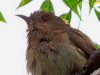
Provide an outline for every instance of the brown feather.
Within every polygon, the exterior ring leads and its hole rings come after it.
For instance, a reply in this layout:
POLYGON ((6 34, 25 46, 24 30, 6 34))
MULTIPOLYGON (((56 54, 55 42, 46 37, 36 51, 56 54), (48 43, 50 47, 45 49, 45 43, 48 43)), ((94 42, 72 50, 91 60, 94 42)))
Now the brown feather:
POLYGON ((92 40, 85 34, 79 30, 72 28, 70 28, 68 32, 69 36, 69 38, 74 45, 80 49, 86 54, 87 58, 89 58, 91 54, 95 51, 97 47, 96 46, 93 42, 94 41, 90 41, 92 40))
MULTIPOLYGON (((76 30, 70 28, 69 24, 67 24, 60 18, 56 16, 51 12, 43 11, 38 11, 30 15, 29 20, 30 18, 31 23, 28 23, 28 46, 26 54, 27 64, 27 68, 28 72, 29 72, 33 75, 70 75, 74 74, 73 75, 77 72, 78 72, 82 71, 82 67, 85 65, 86 61, 87 61, 86 56, 84 53, 85 51, 81 46, 77 46, 75 42, 76 41, 73 41, 74 36, 77 43, 79 43, 83 44, 84 42, 82 37, 76 31, 76 30), (78 40, 77 40, 78 38, 83 41, 83 43, 78 40), (73 35, 71 34, 75 34, 73 35)), ((86 43, 86 45, 90 44, 92 43, 86 43)), ((83 45, 83 46, 87 47, 84 45, 83 45)), ((91 52, 92 51, 88 52, 91 53, 91 52)), ((91 44, 90 46, 92 46, 91 44)))

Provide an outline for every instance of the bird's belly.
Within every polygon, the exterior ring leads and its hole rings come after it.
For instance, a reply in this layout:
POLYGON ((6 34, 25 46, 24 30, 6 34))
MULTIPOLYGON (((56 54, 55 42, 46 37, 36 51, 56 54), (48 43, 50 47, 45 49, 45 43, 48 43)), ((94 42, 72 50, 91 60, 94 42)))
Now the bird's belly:
POLYGON ((54 48, 50 46, 45 46, 44 50, 42 47, 38 49, 40 50, 38 52, 40 53, 37 53, 36 58, 35 64, 33 68, 33 75, 71 75, 77 72, 81 71, 82 68, 86 62, 86 59, 81 55, 76 51, 78 50, 74 50, 77 48, 75 48, 69 44, 63 44, 59 45, 57 47, 55 46, 57 48, 54 48))

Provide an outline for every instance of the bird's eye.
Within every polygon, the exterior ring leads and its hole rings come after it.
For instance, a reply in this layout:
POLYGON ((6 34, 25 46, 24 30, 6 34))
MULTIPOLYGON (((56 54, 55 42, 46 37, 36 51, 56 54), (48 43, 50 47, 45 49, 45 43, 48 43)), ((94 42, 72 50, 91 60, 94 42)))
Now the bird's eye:
POLYGON ((46 18, 43 19, 45 22, 49 20, 46 18))
POLYGON ((46 15, 44 15, 40 18, 44 21, 47 22, 48 20, 48 16, 46 15))

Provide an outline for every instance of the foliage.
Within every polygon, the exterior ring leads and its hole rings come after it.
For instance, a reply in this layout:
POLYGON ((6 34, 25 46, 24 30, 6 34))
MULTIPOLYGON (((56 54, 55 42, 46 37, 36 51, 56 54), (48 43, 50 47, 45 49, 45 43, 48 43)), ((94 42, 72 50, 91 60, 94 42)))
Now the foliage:
MULTIPOLYGON (((70 23, 71 21, 71 15, 72 15, 71 11, 73 11, 81 20, 81 13, 80 14, 78 9, 79 7, 81 12, 82 9, 82 2, 86 1, 84 0, 62 0, 62 3, 63 1, 68 8, 69 6, 70 11, 62 14, 63 15, 59 16, 65 19, 70 23)), ((54 12, 55 14, 54 9, 54 8, 51 0, 44 0, 44 1, 41 6, 40 9, 54 12)), ((94 6, 96 3, 100 3, 100 0, 89 0, 88 3, 89 1, 88 5, 89 3, 89 9, 90 13, 92 9, 93 9, 93 7, 96 15, 99 21, 100 21, 100 12, 95 8, 94 8, 94 6)), ((22 0, 17 8, 17 9, 24 6, 34 0, 22 0)), ((3 16, 1 12, 0 13, 0 21, 5 22, 6 22, 6 21, 3 16)))
POLYGON ((100 45, 96 43, 95 43, 98 48, 100 48, 100 45))
POLYGON ((21 7, 26 5, 27 4, 33 0, 22 0, 17 8, 17 9, 21 7))
POLYGON ((63 0, 63 1, 71 10, 75 12, 78 17, 80 18, 80 17, 77 7, 78 7, 78 3, 79 3, 83 0, 63 0))
POLYGON ((89 8, 90 11, 90 13, 92 9, 96 1, 97 0, 89 0, 89 4, 90 10, 89 8))
POLYGON ((42 4, 40 8, 41 10, 45 10, 54 12, 54 9, 51 1, 49 0, 45 0, 42 4))
POLYGON ((60 17, 66 19, 64 20, 68 20, 69 24, 71 22, 71 18, 72 14, 71 16, 71 10, 67 13, 65 13, 60 16, 60 17))
POLYGON ((100 22, 100 12, 95 9, 94 9, 98 19, 100 22))
POLYGON ((6 20, 4 18, 2 13, 0 11, 0 21, 5 22, 6 24, 6 20))
MULTIPOLYGON (((71 11, 73 11, 81 20, 81 13, 80 14, 78 9, 79 7, 81 12, 82 9, 82 2, 86 1, 84 0, 62 0, 62 3, 63 1, 68 8, 69 6, 70 11, 62 14, 63 15, 59 16, 69 21, 70 24, 71 20, 71 15, 72 15, 71 11)), ((54 9, 54 8, 51 0, 44 0, 44 1, 41 6, 40 9, 54 12, 55 14, 54 9)), ((89 3, 89 9, 90 13, 92 9, 93 9, 93 7, 96 15, 99 21, 100 21, 100 12, 95 8, 94 8, 94 6, 96 3, 100 3, 100 0, 89 0, 88 3, 89 1, 88 5, 89 3)), ((22 0, 17 8, 17 9, 24 6, 32 1, 33 0, 22 0)), ((6 21, 3 16, 1 12, 0 13, 0 21, 5 22, 6 22, 6 21)))

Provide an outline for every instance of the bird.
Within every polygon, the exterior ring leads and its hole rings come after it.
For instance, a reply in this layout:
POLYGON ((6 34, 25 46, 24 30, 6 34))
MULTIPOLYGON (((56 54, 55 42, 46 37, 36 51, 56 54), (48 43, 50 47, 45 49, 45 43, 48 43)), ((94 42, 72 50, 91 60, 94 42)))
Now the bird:
POLYGON ((43 10, 38 10, 40 11, 36 11, 33 13, 31 13, 29 17, 22 15, 16 15, 18 16, 25 20, 27 24, 27 29, 28 35, 27 33, 28 42, 28 46, 26 51, 27 69, 28 73, 30 73, 33 75, 76 75, 79 71, 79 73, 81 72, 83 67, 86 63, 91 54, 96 50, 96 46, 95 45, 88 36, 79 30, 71 27, 70 24, 68 24, 61 18, 57 16, 52 12, 47 11, 43 10))

